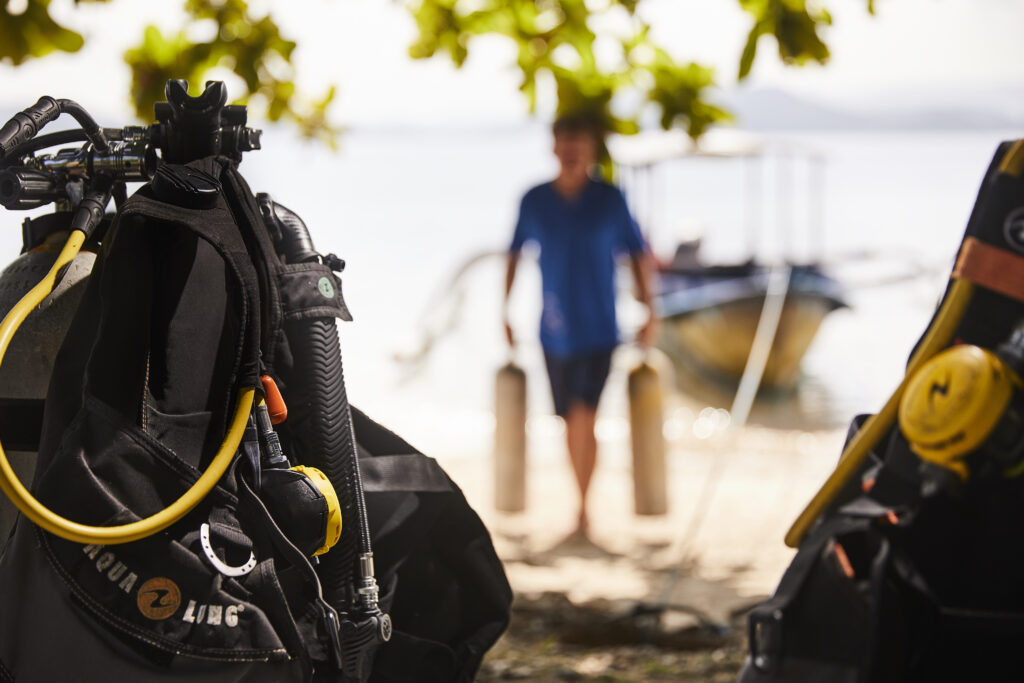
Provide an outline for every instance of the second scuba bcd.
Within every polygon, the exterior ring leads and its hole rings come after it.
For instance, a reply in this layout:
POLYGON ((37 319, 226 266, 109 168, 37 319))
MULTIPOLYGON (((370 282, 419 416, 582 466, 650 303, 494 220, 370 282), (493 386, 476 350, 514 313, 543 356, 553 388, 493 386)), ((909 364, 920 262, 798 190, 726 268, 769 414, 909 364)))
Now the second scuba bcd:
POLYGON ((1020 521, 1024 516, 1024 361, 1024 139, 1001 144, 983 182, 942 303, 910 358, 904 379, 877 415, 857 417, 835 470, 794 523, 785 540, 798 550, 772 596, 752 611, 749 621, 750 656, 740 678, 741 683, 845 681, 1012 681, 1022 677, 1017 649, 1024 632, 1024 544, 1020 540, 1020 521))

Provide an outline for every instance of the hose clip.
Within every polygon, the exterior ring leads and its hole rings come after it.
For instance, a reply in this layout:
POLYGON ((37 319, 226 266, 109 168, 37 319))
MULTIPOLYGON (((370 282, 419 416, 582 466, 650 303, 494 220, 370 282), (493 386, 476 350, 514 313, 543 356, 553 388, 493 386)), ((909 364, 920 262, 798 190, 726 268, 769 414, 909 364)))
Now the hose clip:
POLYGON ((219 559, 215 553, 210 540, 210 528, 208 523, 204 522, 200 528, 200 543, 203 551, 207 559, 210 563, 218 572, 224 576, 234 578, 244 576, 251 572, 255 567, 257 563, 254 553, 251 550, 249 558, 244 564, 237 566, 231 566, 219 559))

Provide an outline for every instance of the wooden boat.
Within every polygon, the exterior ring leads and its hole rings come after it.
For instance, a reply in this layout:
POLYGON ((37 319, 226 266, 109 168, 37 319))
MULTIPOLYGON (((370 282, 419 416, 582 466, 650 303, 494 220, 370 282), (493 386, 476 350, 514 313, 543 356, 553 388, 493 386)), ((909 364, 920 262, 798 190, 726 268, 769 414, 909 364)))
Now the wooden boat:
MULTIPOLYGON (((677 363, 693 374, 717 380, 726 385, 736 385, 744 371, 764 305, 770 268, 752 263, 733 266, 705 266, 682 270, 667 268, 660 271, 657 303, 663 320, 658 345, 677 363)), ((760 382, 764 388, 785 391, 794 389, 799 378, 801 361, 825 317, 831 312, 845 305, 838 283, 815 266, 793 266, 775 338, 760 382)))
MULTIPOLYGON (((709 378, 734 389, 745 369, 763 310, 771 268, 790 262, 790 276, 779 323, 760 383, 763 389, 790 391, 798 384, 801 361, 827 314, 846 305, 838 282, 825 272, 820 260, 823 195, 823 159, 812 151, 769 144, 758 138, 733 131, 712 133, 697 146, 678 130, 619 138, 611 151, 623 172, 621 178, 642 226, 663 228, 687 212, 707 187, 703 174, 736 167, 737 197, 718 195, 720 213, 738 204, 744 216, 747 261, 739 264, 704 263, 698 254, 700 240, 678 243, 674 258, 660 267, 655 299, 663 321, 659 345, 683 371, 679 376, 709 378), (798 256, 785 253, 763 258, 757 246, 767 234, 774 235, 777 244, 810 246, 811 253, 798 256), (799 166, 809 186, 800 193, 794 183, 799 166), (796 235, 798 214, 807 216, 800 235, 796 235), (767 195, 775 220, 765 210, 767 195), (689 181, 680 179, 681 172, 689 169, 689 181), (803 211, 793 210, 800 201, 806 204, 803 211), (693 164, 702 164, 695 173, 693 164)), ((718 182, 730 185, 735 181, 718 176, 718 182)), ((730 228, 725 220, 716 230, 730 228)))

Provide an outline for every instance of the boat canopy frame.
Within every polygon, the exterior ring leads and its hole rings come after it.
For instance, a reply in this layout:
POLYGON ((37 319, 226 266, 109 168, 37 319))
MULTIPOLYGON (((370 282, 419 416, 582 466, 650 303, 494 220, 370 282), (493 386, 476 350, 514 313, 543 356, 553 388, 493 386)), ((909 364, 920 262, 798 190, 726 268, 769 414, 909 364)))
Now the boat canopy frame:
POLYGON ((760 253, 761 237, 765 232, 767 217, 765 210, 765 178, 769 169, 774 167, 775 222, 777 227, 782 262, 807 265, 819 262, 824 255, 825 186, 826 160, 824 155, 811 147, 790 141, 772 140, 737 130, 714 130, 695 142, 679 128, 667 131, 647 131, 633 135, 616 135, 608 142, 619 180, 623 186, 633 214, 649 237, 664 227, 656 209, 658 196, 667 197, 666 179, 668 166, 673 163, 735 163, 741 166, 742 179, 744 247, 748 260, 755 261, 760 253), (806 165, 807 186, 805 190, 807 225, 806 255, 798 260, 793 250, 798 189, 794 172, 801 163, 806 165))

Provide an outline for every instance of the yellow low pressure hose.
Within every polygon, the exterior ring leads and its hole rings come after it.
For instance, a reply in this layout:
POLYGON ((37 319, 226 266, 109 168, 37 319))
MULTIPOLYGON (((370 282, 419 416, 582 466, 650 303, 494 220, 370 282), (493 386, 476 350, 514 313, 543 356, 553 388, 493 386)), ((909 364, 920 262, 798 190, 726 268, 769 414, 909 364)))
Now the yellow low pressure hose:
POLYGON ((896 420, 900 401, 909 380, 924 363, 949 345, 971 299, 974 286, 968 280, 958 279, 953 282, 947 297, 918 348, 909 361, 906 373, 900 384, 878 414, 871 416, 854 436, 844 450, 836 468, 791 526, 785 537, 786 546, 796 548, 812 525, 828 507, 847 482, 860 468, 872 450, 887 433, 896 420))
MULTIPOLYGON (((118 544, 131 542, 156 534, 182 518, 209 494, 233 460, 242 438, 254 400, 254 389, 246 388, 240 391, 234 415, 227 435, 209 466, 192 487, 167 508, 147 518, 124 525, 105 527, 88 526, 71 521, 56 514, 41 504, 18 480, 0 443, 0 488, 27 518, 44 530, 71 541, 86 544, 118 544)), ((13 307, 0 324, 0 364, 15 333, 26 318, 53 291, 59 271, 74 259, 86 239, 85 233, 76 229, 71 234, 48 274, 13 307)))

